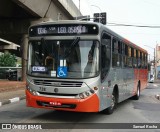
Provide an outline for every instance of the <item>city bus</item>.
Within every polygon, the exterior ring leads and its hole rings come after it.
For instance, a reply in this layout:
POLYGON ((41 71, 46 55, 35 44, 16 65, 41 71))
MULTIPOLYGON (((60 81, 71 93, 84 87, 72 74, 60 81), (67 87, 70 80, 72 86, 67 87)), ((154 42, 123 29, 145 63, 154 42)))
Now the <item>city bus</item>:
POLYGON ((118 103, 130 98, 137 100, 139 99, 141 90, 145 88, 147 84, 147 58, 148 54, 147 51, 138 46, 114 32, 105 26, 99 23, 74 20, 67 20, 69 21, 46 22, 40 23, 29 27, 29 35, 28 54, 26 84, 26 104, 28 107, 52 109, 59 111, 89 112, 102 112, 108 114, 112 114, 118 103))

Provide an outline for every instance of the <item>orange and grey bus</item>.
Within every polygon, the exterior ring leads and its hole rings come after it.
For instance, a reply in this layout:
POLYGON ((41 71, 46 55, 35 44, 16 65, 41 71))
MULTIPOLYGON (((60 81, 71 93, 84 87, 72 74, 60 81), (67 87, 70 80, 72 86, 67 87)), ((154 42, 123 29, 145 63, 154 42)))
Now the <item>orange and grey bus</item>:
POLYGON ((147 58, 148 54, 147 51, 127 40, 100 23, 88 22, 75 20, 73 21, 68 21, 48 22, 32 25, 29 29, 29 36, 28 57, 27 72, 26 95, 26 103, 28 107, 43 108, 57 110, 81 112, 102 112, 112 114, 118 103, 123 101, 131 97, 138 100, 140 96, 140 91, 146 87, 147 83, 147 77, 148 73, 147 66, 147 58))

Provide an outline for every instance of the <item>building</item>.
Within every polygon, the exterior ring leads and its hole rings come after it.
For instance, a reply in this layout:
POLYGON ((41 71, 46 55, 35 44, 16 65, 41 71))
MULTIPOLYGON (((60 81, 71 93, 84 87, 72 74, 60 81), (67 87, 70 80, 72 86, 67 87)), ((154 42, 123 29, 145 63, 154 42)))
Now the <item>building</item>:
POLYGON ((156 47, 156 75, 157 79, 160 79, 160 44, 157 44, 156 47))

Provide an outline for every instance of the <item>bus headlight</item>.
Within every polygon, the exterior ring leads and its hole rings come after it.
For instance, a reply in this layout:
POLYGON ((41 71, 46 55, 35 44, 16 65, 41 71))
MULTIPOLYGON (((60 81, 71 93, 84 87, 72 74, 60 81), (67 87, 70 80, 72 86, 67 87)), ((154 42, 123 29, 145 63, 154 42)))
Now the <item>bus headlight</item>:
POLYGON ((95 93, 95 91, 91 89, 89 90, 79 94, 78 96, 77 94, 77 98, 85 99, 86 98, 90 96, 95 93))
POLYGON ((33 90, 32 93, 34 95, 38 95, 38 93, 37 92, 33 90))
POLYGON ((27 86, 26 84, 26 89, 33 95, 39 95, 36 91, 31 89, 28 84, 27 86))
POLYGON ((79 96, 82 100, 83 99, 85 98, 85 95, 82 93, 80 93, 79 96))
POLYGON ((90 92, 86 91, 85 94, 87 96, 91 95, 90 94, 90 92))
POLYGON ((34 90, 30 90, 32 89, 29 90, 32 95, 37 95, 38 96, 39 95, 38 92, 37 92, 34 90))

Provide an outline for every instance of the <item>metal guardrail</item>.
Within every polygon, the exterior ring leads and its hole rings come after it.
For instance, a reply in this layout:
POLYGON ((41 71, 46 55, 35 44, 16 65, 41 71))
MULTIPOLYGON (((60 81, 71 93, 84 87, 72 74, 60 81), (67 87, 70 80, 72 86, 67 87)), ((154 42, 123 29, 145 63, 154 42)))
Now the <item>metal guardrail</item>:
POLYGON ((22 69, 22 67, 0 67, 0 69, 22 69))

